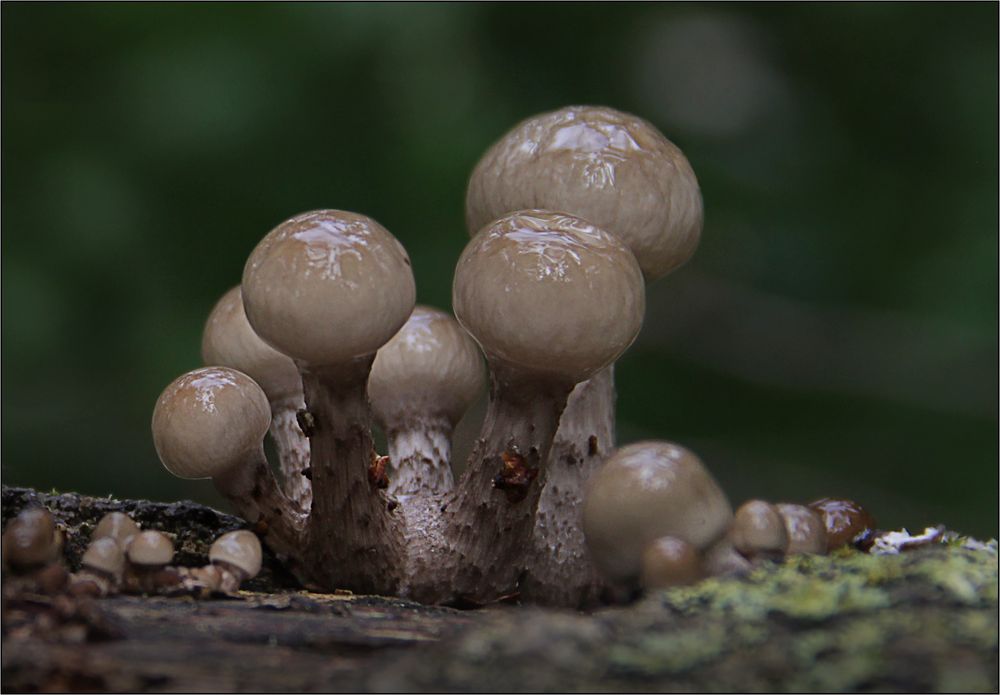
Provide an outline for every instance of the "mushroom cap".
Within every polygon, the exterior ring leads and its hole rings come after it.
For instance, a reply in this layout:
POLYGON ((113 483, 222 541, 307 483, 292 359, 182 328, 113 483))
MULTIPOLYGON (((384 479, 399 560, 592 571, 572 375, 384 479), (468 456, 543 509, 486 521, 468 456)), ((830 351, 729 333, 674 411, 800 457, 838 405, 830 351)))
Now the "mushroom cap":
POLYGON ((827 549, 831 550, 850 543, 861 534, 875 530, 877 523, 874 517, 860 504, 852 500, 840 498, 823 498, 812 502, 808 506, 819 513, 824 522, 827 538, 827 549))
POLYGON ((783 555, 788 547, 788 536, 783 518, 774 505, 761 500, 750 500, 739 507, 735 513, 731 529, 731 539, 736 550, 745 556, 750 557, 761 555, 783 555))
POLYGON ((284 222, 268 233, 251 253, 244 268, 242 294, 247 317, 255 332, 268 344, 296 360, 315 365, 340 364, 375 352, 403 326, 415 305, 415 285, 409 258, 399 241, 374 220, 359 214, 336 210, 319 210, 298 215, 284 222))
POLYGON ((260 542, 255 534, 246 530, 238 530, 224 534, 214 541, 210 548, 209 558, 212 563, 223 562, 233 566, 245 573, 247 579, 257 575, 260 570, 262 562, 262 550, 260 542))
POLYGON ((176 477, 193 479, 213 477, 242 463, 250 453, 260 448, 271 421, 270 406, 264 393, 250 377, 234 369, 223 367, 205 367, 186 373, 167 386, 157 401, 152 418, 152 429, 155 448, 162 463, 176 477))
POLYGON ((125 555, 119 543, 112 536, 104 536, 92 541, 88 546, 81 560, 81 565, 86 568, 117 577, 122 575, 125 563, 125 555))
POLYGON ((244 310, 240 285, 225 293, 216 304, 208 318, 203 332, 201 352, 205 364, 231 367, 249 375, 263 390, 271 402, 302 395, 302 383, 298 370, 291 358, 279 352, 263 341, 253 330, 248 321, 244 310))
POLYGON ((564 210, 589 220, 604 229, 620 236, 634 253, 649 281, 659 278, 686 262, 698 246, 703 222, 703 205, 697 179, 683 153, 646 120, 606 107, 571 106, 525 119, 494 144, 479 161, 471 176, 466 197, 466 222, 470 234, 474 234, 486 224, 511 211, 529 208, 564 210))
POLYGON ((826 532, 823 520, 819 513, 803 505, 780 503, 775 506, 783 518, 788 536, 787 555, 800 554, 825 554, 827 550, 827 543, 826 532))
POLYGON ((381 426, 388 429, 424 418, 444 418, 454 427, 484 386, 485 374, 481 353, 474 340, 449 313, 417 304, 408 320, 396 335, 377 352, 368 383, 368 391, 373 413, 381 426))
POLYGON ((110 538, 124 549, 131 538, 140 532, 138 525, 126 514, 116 511, 105 514, 100 520, 91 535, 91 541, 93 542, 99 539, 110 538))
POLYGON ((30 508, 22 511, 9 523, 3 534, 3 558, 11 567, 26 568, 48 564, 58 559, 62 546, 61 534, 56 527, 54 519, 48 511, 42 508, 30 508))
POLYGON ((644 441, 618 449, 590 478, 585 496, 583 510, 583 529, 591 556, 598 569, 610 579, 617 581, 629 581, 639 576, 642 553, 650 543, 664 536, 672 536, 702 550, 725 533, 732 518, 732 509, 726 496, 698 457, 686 449, 673 443, 658 441, 644 441))
POLYGON ((547 374, 576 384, 615 360, 634 340, 642 324, 645 296, 641 271, 632 253, 614 236, 577 217, 563 213, 527 209, 498 219, 471 240, 457 263, 453 289, 453 304, 457 319, 476 340, 491 360, 510 365, 521 371, 547 374))
POLYGON ((641 557, 640 585, 646 589, 656 589, 695 583, 702 575, 701 560, 695 548, 690 544, 680 539, 671 536, 667 536, 654 541, 646 547, 641 557))
POLYGON ((134 537, 126 552, 128 561, 133 565, 149 567, 167 565, 173 560, 174 548, 172 540, 161 532, 150 530, 140 532, 134 537))

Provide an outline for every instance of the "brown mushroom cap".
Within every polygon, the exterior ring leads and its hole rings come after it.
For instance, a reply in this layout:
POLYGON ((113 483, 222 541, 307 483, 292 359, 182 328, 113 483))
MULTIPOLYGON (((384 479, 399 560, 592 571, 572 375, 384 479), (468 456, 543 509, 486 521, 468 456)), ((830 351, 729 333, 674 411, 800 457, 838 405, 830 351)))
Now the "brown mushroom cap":
POLYGON ((155 448, 165 467, 176 476, 183 478, 200 478, 213 477, 242 463, 252 451, 260 447, 271 420, 271 410, 265 394, 250 377, 233 369, 222 367, 206 367, 184 374, 169 385, 158 399, 152 418, 152 429, 155 448))
POLYGON ((223 562, 236 568, 244 573, 246 578, 251 578, 257 575, 260 570, 262 562, 262 550, 260 542, 255 534, 246 530, 238 530, 221 535, 210 547, 209 558, 212 563, 223 562))
POLYGON ((640 584, 644 589, 654 589, 691 584, 699 580, 702 574, 701 561, 697 551, 691 544, 677 538, 667 536, 654 541, 646 547, 642 554, 641 561, 640 584))
POLYGON ((740 506, 734 516, 731 532, 731 539, 736 550, 747 557, 783 555, 788 548, 788 537, 783 518, 773 504, 760 500, 751 500, 740 506))
POLYGON ((92 541, 88 546, 81 560, 81 566, 93 570, 119 578, 123 573, 125 562, 125 555, 119 543, 112 536, 104 536, 92 541))
POLYGON ((373 412, 378 422, 384 427, 423 418, 445 418, 453 427, 482 390, 485 378, 482 356, 475 342, 450 314, 433 308, 417 305, 407 322, 397 334, 377 352, 368 383, 368 392, 373 412))
POLYGON ((30 508, 22 511, 9 523, 3 534, 3 560, 12 567, 23 569, 47 564, 58 560, 62 547, 62 539, 52 516, 47 510, 40 508, 30 508))
POLYGON ((803 505, 782 503, 775 505, 784 521, 789 541, 787 555, 800 554, 825 554, 827 550, 827 543, 826 532, 823 520, 819 513, 803 505))
POLYGON ((240 285, 228 291, 216 304, 208 318, 203 332, 201 354, 206 365, 227 366, 247 374, 263 389, 269 400, 273 401, 302 395, 301 377, 292 359, 269 346, 254 332, 247 319, 244 310, 240 285))
POLYGON ((652 280, 665 275, 688 260, 698 245, 703 221, 703 206, 697 179, 683 153, 646 120, 610 108, 587 106, 573 106, 529 118, 517 125, 489 149, 476 166, 470 179, 466 200, 466 218, 469 234, 475 234, 488 222, 517 209, 536 208, 565 211, 578 215, 621 237, 636 256, 647 278, 652 280))
POLYGON ((837 498, 823 498, 810 503, 808 506, 818 512, 823 519, 827 536, 827 547, 829 551, 852 542, 863 535, 872 533, 876 528, 877 523, 873 516, 860 504, 852 500, 837 498))
POLYGON ((140 532, 138 525, 127 515, 121 512, 109 512, 101 518, 91 535, 91 542, 104 538, 112 538, 123 550, 130 539, 140 532))
POLYGON ((132 565, 143 567, 154 567, 166 565, 172 561, 174 553, 173 542, 164 533, 150 530, 141 532, 134 537, 126 552, 128 560, 132 565))
POLYGON ((252 252, 244 268, 242 291, 245 312, 252 328, 266 342, 291 358, 315 365, 342 363, 363 356, 373 354, 403 326, 415 306, 415 286, 409 258, 399 241, 373 219, 354 213, 336 210, 320 210, 299 215, 282 223, 265 236, 252 252))
POLYGON ((728 499, 698 457, 682 447, 668 442, 645 441, 618 449, 591 477, 585 497, 583 511, 583 528, 592 559, 600 571, 614 581, 629 581, 639 576, 642 553, 650 543, 663 536, 673 536, 701 550, 724 534, 732 518, 732 510, 728 499))
POLYGON ((545 211, 527 209, 497 220, 470 241, 457 264, 453 289, 453 304, 457 319, 476 340, 491 360, 512 366, 521 371, 549 374, 577 384, 616 359, 634 340, 640 328, 644 311, 644 287, 641 272, 633 255, 616 237, 575 216, 545 211))

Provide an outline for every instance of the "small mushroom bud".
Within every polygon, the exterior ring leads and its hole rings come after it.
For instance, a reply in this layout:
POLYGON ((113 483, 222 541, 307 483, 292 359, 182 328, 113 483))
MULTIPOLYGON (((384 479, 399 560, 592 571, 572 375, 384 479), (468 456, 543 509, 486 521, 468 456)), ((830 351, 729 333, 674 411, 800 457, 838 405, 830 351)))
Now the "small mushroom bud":
POLYGON ((851 500, 838 498, 823 498, 810 503, 808 506, 818 512, 823 520, 827 536, 827 549, 832 550, 850 543, 864 546, 870 543, 877 525, 873 516, 860 504, 851 500))
POLYGON ((154 569, 168 565, 173 560, 174 548, 172 540, 161 532, 150 530, 141 532, 134 537, 126 553, 128 561, 133 567, 154 569))
POLYGON ((702 577, 701 561, 697 552, 691 544, 677 538, 667 536, 654 541, 643 551, 641 559, 640 584, 645 589, 658 589, 695 583, 702 577))
POLYGON ((728 499, 698 457, 683 447, 667 442, 645 441, 618 449, 591 477, 583 507, 583 529, 594 565, 612 582, 631 583, 639 579, 642 553, 649 544, 661 537, 672 536, 689 544, 701 552, 724 534, 732 519, 732 510, 728 499))
POLYGON ((3 534, 3 560, 10 568, 18 572, 28 572, 58 561, 62 550, 62 533, 57 529, 53 517, 47 510, 40 508, 31 508, 22 511, 9 523, 3 534))
POLYGON ((260 543, 256 535, 249 531, 243 530, 238 530, 221 535, 210 547, 209 558, 213 564, 223 569, 231 576, 222 580, 220 589, 228 593, 235 592, 243 581, 253 578, 259 573, 262 562, 262 551, 260 543))
POLYGON ((91 541, 81 560, 81 571, 71 576, 69 590, 74 595, 105 596, 116 591, 122 581, 125 570, 125 554, 117 540, 109 535, 91 541))
POLYGON ((777 559, 783 557, 788 547, 788 536, 783 518, 774 505, 761 500, 751 500, 740 506, 735 513, 730 534, 734 548, 747 558, 777 559))
POLYGON ((100 520, 91 535, 91 542, 104 538, 109 538, 116 542, 124 552, 132 538, 140 532, 138 525, 126 514, 117 511, 105 514, 100 520))
POLYGON ((400 331, 377 352, 368 383, 368 391, 374 417, 387 435, 391 465, 388 490, 390 495, 433 494, 453 489, 454 480, 450 464, 451 438, 454 427, 482 389, 485 375, 481 354, 476 344, 455 319, 443 311, 418 305, 400 331))
POLYGON ((309 465, 309 442, 297 424, 297 414, 304 406, 301 377, 293 361, 264 342, 252 329, 245 315, 240 285, 228 291, 215 305, 205 325, 202 340, 202 358, 206 365, 226 366, 247 374, 261 387, 268 399, 272 414, 269 431, 277 450, 286 494, 304 509, 308 509, 311 499, 311 485, 304 473, 309 465))
POLYGON ((820 515, 814 510, 802 505, 781 503, 776 506, 784 521, 789 541, 786 555, 803 554, 827 554, 827 541, 824 523, 820 515))

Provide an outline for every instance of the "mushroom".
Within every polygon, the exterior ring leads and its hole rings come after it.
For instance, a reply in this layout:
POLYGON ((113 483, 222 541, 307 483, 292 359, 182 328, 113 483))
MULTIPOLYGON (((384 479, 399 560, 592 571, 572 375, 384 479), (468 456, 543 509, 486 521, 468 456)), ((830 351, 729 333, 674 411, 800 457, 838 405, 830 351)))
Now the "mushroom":
MULTIPOLYGON (((71 576, 70 591, 74 594, 80 595, 105 596, 116 591, 122 580, 125 569, 125 554, 117 539, 111 536, 102 536, 90 542, 81 560, 81 571, 71 576)), ((135 536, 128 536, 130 541, 135 536)))
POLYGON ((548 457, 554 434, 567 397, 574 385, 607 366, 633 342, 640 328, 645 305, 641 271, 632 253, 615 237, 574 215, 527 209, 493 222, 469 242, 457 265, 453 289, 453 305, 457 319, 481 346, 490 368, 490 400, 482 431, 466 470, 445 507, 451 527, 475 529, 473 533, 455 531, 452 551, 465 561, 455 581, 457 593, 467 596, 495 596, 513 588, 526 563, 542 481, 534 482, 548 457), (497 571, 480 577, 486 567, 497 571))
POLYGON ((206 365, 226 366, 241 371, 255 380, 267 396, 271 411, 269 431, 277 450, 286 495, 304 509, 308 509, 311 499, 311 485, 306 476, 309 462, 309 444, 297 422, 297 413, 304 407, 301 378, 293 361, 261 340, 250 326, 245 314, 240 286, 236 286, 223 295, 210 313, 203 332, 201 354, 206 365))
MULTIPOLYGON (((635 255, 648 282, 661 278, 686 262, 697 247, 703 223, 703 205, 697 180, 684 154, 650 123, 630 114, 604 107, 572 106, 528 118, 509 131, 482 156, 470 177, 466 199, 466 223, 470 235, 500 215, 524 208, 542 208, 575 214, 620 237, 635 255)), ((560 421, 548 467, 549 483, 542 493, 532 566, 555 581, 542 585, 531 570, 523 583, 525 593, 566 603, 565 589, 573 584, 581 602, 594 592, 587 577, 592 572, 578 518, 565 520, 567 509, 579 509, 586 480, 614 446, 615 402, 613 364, 575 387, 560 421)))
POLYGON ((16 572, 27 573, 56 562, 60 559, 62 547, 62 534, 57 528, 52 515, 44 508, 30 508, 22 511, 8 524, 3 534, 2 550, 4 563, 16 572))
POLYGON ((775 505, 784 521, 788 537, 787 555, 802 554, 827 554, 827 541, 825 525, 821 516, 814 510, 802 505, 781 503, 775 505))
POLYGON ((128 561, 128 570, 124 579, 124 587, 133 592, 152 593, 167 589, 177 584, 180 578, 169 567, 174 555, 174 545, 170 538, 158 531, 146 530, 133 537, 125 553, 128 561))
POLYGON ((262 548, 256 535, 246 530, 237 530, 222 535, 210 546, 209 559, 212 564, 222 570, 219 589, 227 594, 237 592, 241 583, 256 576, 259 572, 262 564, 262 548))
POLYGON ((665 536, 671 536, 688 543, 698 551, 705 551, 724 535, 733 516, 729 501, 698 457, 683 447, 668 442, 644 441, 620 448, 591 476, 583 508, 583 529, 592 560, 605 577, 617 584, 633 584, 640 578, 642 554, 651 542, 665 536))
POLYGON ((645 589, 658 589, 695 583, 702 577, 701 560, 696 549, 689 543, 671 536, 665 536, 650 543, 642 553, 640 569, 640 585, 645 589))
POLYGON ((211 478, 219 492, 229 499, 242 517, 252 523, 263 523, 267 530, 269 542, 278 554, 293 554, 302 525, 302 516, 297 507, 282 494, 271 472, 263 450, 263 439, 270 421, 270 407, 262 390, 249 376, 228 367, 205 367, 186 373, 167 386, 157 401, 152 418, 152 430, 155 449, 163 465, 175 476, 188 479, 211 478))
POLYGON ((127 515, 121 512, 114 511, 106 514, 101 518, 91 535, 91 542, 105 538, 109 538, 116 542, 124 552, 132 538, 140 532, 138 525, 127 515))
POLYGON ((308 545, 312 564, 324 571, 327 581, 356 589, 390 594, 398 585, 404 551, 400 521, 391 516, 384 493, 369 481, 369 470, 378 460, 373 449, 366 387, 375 353, 398 332, 412 312, 415 300, 415 286, 408 256, 400 243, 376 221, 362 215, 338 210, 321 210, 298 215, 278 225, 260 241, 249 257, 243 270, 242 293, 247 318, 256 333, 267 343, 296 362, 301 375, 309 419, 313 424, 310 441, 313 500, 308 522, 308 545))
POLYGON ((431 494, 446 492, 455 486, 450 464, 451 438, 454 427, 482 389, 484 381, 484 369, 478 346, 451 315, 434 308, 417 305, 400 331, 377 352, 368 383, 368 393, 374 417, 387 436, 391 466, 387 491, 390 495, 431 494))
POLYGON ((808 506, 819 513, 824 523, 826 534, 828 551, 841 547, 850 543, 864 547, 872 543, 877 524, 873 516, 860 504, 851 500, 839 498, 823 498, 810 503, 808 506))
POLYGON ((761 500, 750 500, 739 507, 735 513, 730 533, 732 543, 736 550, 749 559, 776 559, 783 557, 788 547, 789 540, 783 517, 773 505, 761 500))

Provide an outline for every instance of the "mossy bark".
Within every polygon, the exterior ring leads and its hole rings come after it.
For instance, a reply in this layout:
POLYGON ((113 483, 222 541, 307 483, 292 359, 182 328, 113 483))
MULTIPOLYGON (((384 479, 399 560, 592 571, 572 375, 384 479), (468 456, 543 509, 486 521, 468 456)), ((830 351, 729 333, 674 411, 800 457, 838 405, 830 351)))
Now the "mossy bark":
MULTIPOLYGON (((189 598, 117 597, 73 605, 48 597, 4 598, 3 681, 6 690, 193 691, 997 691, 997 556, 994 551, 938 545, 891 556, 870 556, 855 551, 761 566, 745 578, 711 579, 690 587, 655 593, 627 607, 606 608, 589 614, 507 605, 465 612, 379 597, 298 592, 272 558, 266 558, 264 574, 237 600, 195 601, 189 598)), ((68 533, 67 562, 74 568, 92 527, 103 513, 116 509, 130 514, 144 526, 172 532, 178 540, 178 561, 189 566, 203 563, 213 537, 244 525, 240 520, 191 503, 163 504, 47 494, 4 487, 4 523, 26 505, 41 504, 53 511, 68 533)))

